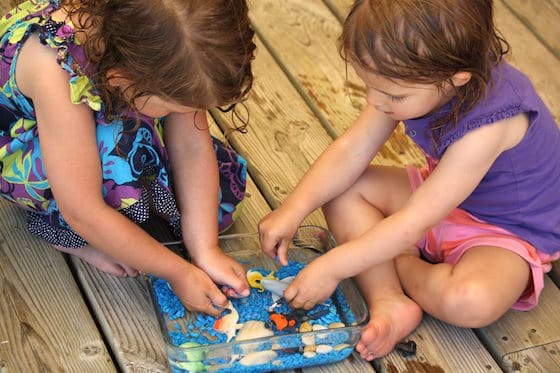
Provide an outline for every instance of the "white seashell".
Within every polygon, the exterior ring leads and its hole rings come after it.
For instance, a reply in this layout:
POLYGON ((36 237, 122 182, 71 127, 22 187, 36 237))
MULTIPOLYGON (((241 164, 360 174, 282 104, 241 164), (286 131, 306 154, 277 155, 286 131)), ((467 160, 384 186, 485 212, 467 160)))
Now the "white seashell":
POLYGON ((320 330, 324 330, 329 329, 325 326, 320 324, 314 324, 312 327, 313 330, 316 331, 320 330))
POLYGON ((240 365, 249 366, 255 365, 264 364, 276 358, 278 354, 274 351, 269 350, 263 351, 252 352, 248 354, 239 360, 240 365))
MULTIPOLYGON (((316 336, 316 343, 319 343, 321 339, 325 339, 328 338, 329 334, 330 333, 317 333, 316 336)), ((329 329, 325 326, 320 324, 317 324, 313 325, 313 331, 316 331, 327 330, 329 329)))
POLYGON ((250 320, 245 322, 237 334, 235 341, 240 341, 272 336, 275 333, 270 329, 266 328, 265 323, 262 321, 254 320, 250 320))
POLYGON ((314 345, 315 345, 315 336, 312 334, 305 334, 301 336, 302 343, 307 346, 314 345))
POLYGON ((264 322, 256 320, 250 320, 245 322, 239 331, 234 341, 248 341, 242 347, 244 353, 248 353, 257 350, 259 347, 260 343, 256 342, 249 344, 250 340, 259 338, 264 337, 268 337, 273 336, 274 332, 270 329, 266 328, 264 322))
POLYGON ((316 356, 318 354, 315 352, 311 351, 307 351, 303 353, 303 356, 307 358, 312 358, 316 356))
POLYGON ((346 343, 342 343, 337 345, 333 348, 335 351, 339 351, 344 349, 352 347, 350 345, 346 343))
POLYGON ((316 350, 316 346, 314 345, 308 345, 310 346, 305 346, 304 348, 304 352, 315 352, 316 350))
POLYGON ((333 350, 332 346, 328 345, 317 345, 316 348, 316 352, 319 354, 325 354, 329 353, 333 350))

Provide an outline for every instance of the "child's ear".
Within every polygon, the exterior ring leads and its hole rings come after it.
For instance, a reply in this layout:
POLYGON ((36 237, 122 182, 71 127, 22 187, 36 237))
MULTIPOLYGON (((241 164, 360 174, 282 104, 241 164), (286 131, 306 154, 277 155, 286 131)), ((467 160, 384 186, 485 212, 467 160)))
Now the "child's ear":
POLYGON ((107 71, 106 75, 108 84, 112 87, 124 89, 130 85, 130 79, 128 79, 126 75, 121 69, 116 68, 112 68, 107 71))
POLYGON ((455 73, 451 78, 454 87, 460 87, 468 83, 471 79, 472 75, 470 72, 465 71, 462 71, 455 73))

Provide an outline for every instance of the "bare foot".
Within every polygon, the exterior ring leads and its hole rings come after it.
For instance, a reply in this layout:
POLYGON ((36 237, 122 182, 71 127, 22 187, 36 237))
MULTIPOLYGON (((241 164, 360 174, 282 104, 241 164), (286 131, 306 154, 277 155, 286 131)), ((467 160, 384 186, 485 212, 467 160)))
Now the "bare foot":
POLYGON ((123 263, 118 262, 109 256, 90 245, 78 248, 69 248, 53 245, 53 247, 62 252, 70 254, 75 256, 93 265, 100 270, 107 273, 120 277, 125 277, 129 276, 133 277, 139 274, 137 270, 123 263))
POLYGON ((422 310, 417 304, 405 295, 403 294, 394 297, 378 300, 370 309, 370 321, 363 332, 361 336, 360 340, 356 346, 356 351, 360 353, 361 357, 369 361, 387 355, 394 349, 395 345, 412 332, 419 324, 422 319, 422 310))

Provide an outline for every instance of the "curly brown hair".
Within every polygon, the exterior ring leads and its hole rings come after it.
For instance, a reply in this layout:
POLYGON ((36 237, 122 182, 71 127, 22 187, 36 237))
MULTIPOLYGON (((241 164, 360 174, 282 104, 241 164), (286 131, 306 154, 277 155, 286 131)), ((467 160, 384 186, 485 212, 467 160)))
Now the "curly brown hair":
POLYGON ((119 116, 139 96, 154 95, 181 105, 202 109, 227 106, 232 107, 245 99, 253 83, 251 63, 254 58, 255 45, 253 41, 254 34, 249 21, 246 0, 64 0, 60 3, 72 19, 77 19, 77 32, 85 34, 84 50, 88 59, 95 67, 94 81, 99 92, 106 105, 106 114, 110 117, 119 116), (122 91, 111 86, 108 81, 108 74, 112 68, 124 72, 132 84, 126 88, 131 94, 126 101, 122 91))
POLYGON ((455 126, 460 117, 472 109, 485 95, 492 69, 499 64, 509 48, 508 43, 501 37, 494 24, 492 0, 359 0, 354 3, 345 21, 340 41, 340 54, 347 63, 354 62, 366 70, 388 78, 423 84, 434 84, 441 88, 444 83, 452 83, 451 78, 455 73, 462 71, 470 72, 473 76, 468 83, 456 89, 456 96, 449 114, 434 121, 431 125, 432 134, 437 130, 449 125, 455 126))

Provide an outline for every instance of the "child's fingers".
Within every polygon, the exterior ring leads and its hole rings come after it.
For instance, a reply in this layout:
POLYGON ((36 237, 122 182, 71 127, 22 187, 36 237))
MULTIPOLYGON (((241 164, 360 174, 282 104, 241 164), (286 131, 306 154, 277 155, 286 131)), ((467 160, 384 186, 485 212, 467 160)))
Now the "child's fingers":
POLYGON ((217 288, 216 291, 212 291, 208 296, 211 303, 207 308, 205 312, 215 317, 220 315, 223 309, 223 308, 227 306, 228 300, 226 296, 221 292, 217 288))
POLYGON ((237 277, 233 277, 229 286, 234 290, 236 294, 235 295, 236 297, 240 296, 244 297, 248 296, 250 292, 248 284, 245 277, 240 277, 242 276, 237 275, 237 277))
POLYGON ((277 250, 278 242, 276 239, 266 235, 262 234, 260 236, 261 247, 264 253, 271 258, 275 258, 277 255, 277 250))
POLYGON ((297 287, 292 283, 284 290, 283 297, 284 298, 286 302, 291 304, 294 299, 297 296, 298 292, 297 287))
POLYGON ((288 265, 288 261, 287 256, 289 245, 291 241, 292 240, 287 240, 285 239, 281 241, 281 242, 278 246, 277 253, 276 253, 281 264, 284 266, 288 265))

